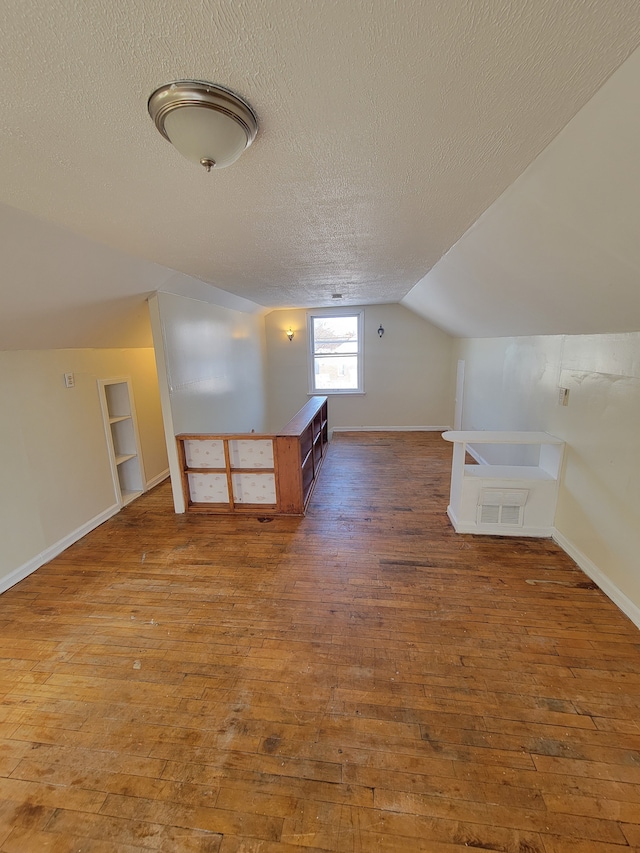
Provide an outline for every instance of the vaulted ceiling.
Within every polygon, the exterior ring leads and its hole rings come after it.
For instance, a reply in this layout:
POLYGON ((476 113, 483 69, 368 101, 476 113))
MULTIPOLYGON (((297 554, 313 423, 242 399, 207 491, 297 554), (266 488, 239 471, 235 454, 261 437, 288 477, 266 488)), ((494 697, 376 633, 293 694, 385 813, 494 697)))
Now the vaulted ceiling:
POLYGON ((522 174, 404 298, 403 304, 457 336, 491 336, 545 334, 579 334, 640 331, 640 108, 640 51, 635 52, 522 174))
MULTIPOLYGON (((504 334, 571 330, 553 326, 550 307, 537 311, 534 323, 513 326, 539 277, 518 267, 539 257, 545 247, 520 245, 530 221, 523 213, 517 238, 512 229, 522 206, 509 207, 508 198, 531 175, 523 190, 531 205, 562 207, 563 226, 591 200, 577 197, 573 207, 554 197, 566 158, 575 170, 565 194, 580 186, 580 130, 540 190, 536 178, 541 151, 553 152, 575 125, 571 121, 640 44, 640 11, 636 0, 359 0, 231 0, 191 3, 180 0, 82 0, 4 0, 0 12, 3 91, 0 200, 4 205, 3 252, 13 259, 1 287, 0 349, 26 334, 26 324, 67 310, 80 322, 89 322, 95 311, 127 312, 134 338, 135 316, 145 294, 159 286, 181 292, 187 277, 250 300, 263 308, 330 305, 332 293, 343 293, 343 305, 402 301, 455 334, 504 334), (185 160, 157 133, 145 109, 148 96, 158 85, 179 78, 208 79, 234 89, 253 105, 261 125, 256 141, 235 165, 208 175, 185 160), (76 239, 91 262, 74 269, 76 239), (486 228, 486 241, 466 242, 476 229, 486 228)), ((577 274, 564 254, 584 248, 568 239, 556 241, 547 291, 556 295, 563 264, 569 280, 594 265, 584 258, 577 274)), ((625 219, 606 245, 632 279, 637 258, 627 258, 619 244, 638 233, 625 219)), ((601 149, 591 146, 583 164, 590 172, 615 131, 600 125, 601 149)), ((626 144, 609 158, 632 157, 632 145, 626 144)), ((576 325, 576 331, 593 331, 593 315, 576 325)), ((606 183, 626 183, 615 170, 606 183)))

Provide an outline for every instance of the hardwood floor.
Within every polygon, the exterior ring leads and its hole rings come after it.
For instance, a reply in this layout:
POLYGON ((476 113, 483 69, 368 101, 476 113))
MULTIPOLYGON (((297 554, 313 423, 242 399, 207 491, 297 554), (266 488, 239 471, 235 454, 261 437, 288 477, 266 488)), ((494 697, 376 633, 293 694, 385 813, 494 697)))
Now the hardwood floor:
POLYGON ((142 498, 0 598, 0 850, 4 853, 80 853, 170 851, 189 853, 450 853, 476 848, 513 853, 619 853, 640 849, 640 633, 551 541, 455 535, 446 516, 451 448, 434 433, 336 434, 306 518, 270 520, 173 515, 167 483, 142 498))

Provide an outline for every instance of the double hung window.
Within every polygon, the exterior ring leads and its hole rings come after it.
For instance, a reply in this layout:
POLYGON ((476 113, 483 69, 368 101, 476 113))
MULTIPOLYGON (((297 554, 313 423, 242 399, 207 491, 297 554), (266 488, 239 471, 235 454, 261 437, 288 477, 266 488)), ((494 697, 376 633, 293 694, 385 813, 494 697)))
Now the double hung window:
POLYGON ((363 393, 363 311, 328 312, 309 312, 308 317, 308 325, 310 349, 309 357, 310 373, 310 393, 363 393))

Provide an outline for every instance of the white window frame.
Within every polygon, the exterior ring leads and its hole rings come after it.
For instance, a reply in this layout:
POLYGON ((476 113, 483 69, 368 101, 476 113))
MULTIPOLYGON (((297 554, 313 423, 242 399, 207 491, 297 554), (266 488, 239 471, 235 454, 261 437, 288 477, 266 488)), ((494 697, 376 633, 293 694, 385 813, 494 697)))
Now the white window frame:
POLYGON ((364 394, 364 309, 344 308, 331 308, 315 309, 307 311, 307 338, 309 395, 351 395, 364 394), (358 349, 356 354, 358 361, 358 388, 352 389, 317 388, 315 384, 315 360, 316 356, 313 350, 314 343, 313 338, 313 322, 314 318, 333 317, 343 317, 350 316, 357 317, 358 339, 358 349))

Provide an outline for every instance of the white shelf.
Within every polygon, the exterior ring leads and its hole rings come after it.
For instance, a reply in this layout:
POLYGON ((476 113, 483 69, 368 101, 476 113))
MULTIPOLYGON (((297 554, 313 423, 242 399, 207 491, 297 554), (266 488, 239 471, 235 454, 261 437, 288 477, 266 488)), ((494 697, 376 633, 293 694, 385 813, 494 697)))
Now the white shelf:
POLYGON ((474 464, 465 464, 464 469, 464 476, 486 479, 493 479, 537 481, 554 481, 555 478, 540 468, 533 466, 496 465, 474 464))
POLYGON ((564 442, 556 437, 545 432, 523 431, 447 431, 442 434, 442 438, 452 443, 481 444, 504 444, 527 445, 562 445, 564 442))
POLYGON ((131 419, 131 415, 121 415, 123 416, 110 417, 109 419, 109 423, 112 424, 131 419))
POLYGON ((115 457, 116 464, 118 466, 131 459, 136 458, 137 454, 127 454, 123 455, 119 455, 115 457))

